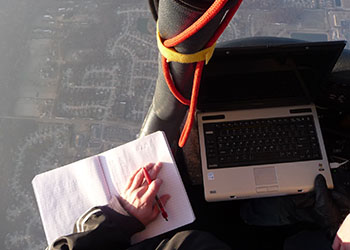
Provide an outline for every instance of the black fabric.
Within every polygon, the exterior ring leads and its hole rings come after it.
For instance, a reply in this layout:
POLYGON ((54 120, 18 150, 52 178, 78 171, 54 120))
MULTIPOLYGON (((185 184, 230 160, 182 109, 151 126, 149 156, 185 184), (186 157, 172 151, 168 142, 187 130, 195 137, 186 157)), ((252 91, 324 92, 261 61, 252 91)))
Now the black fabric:
POLYGON ((130 237, 135 233, 140 231, 145 228, 139 221, 132 217, 120 214, 107 206, 104 206, 90 216, 86 223, 85 222, 87 231, 79 233, 74 233, 57 239, 49 249, 52 250, 103 250, 119 250, 123 249, 136 250, 154 249, 163 250, 174 250, 179 249, 186 250, 190 250, 194 249, 199 250, 207 250, 211 249, 226 250, 230 249, 227 245, 208 232, 196 231, 197 230, 179 232, 169 238, 165 238, 162 236, 152 238, 141 242, 130 247, 130 237))
MULTIPOLYGON (((84 227, 87 231, 79 233, 76 232, 66 236, 61 237, 55 241, 49 249, 52 250, 60 250, 101 249, 105 250, 110 249, 116 250, 125 249, 130 246, 130 237, 134 234, 144 229, 143 224, 133 217, 120 214, 107 206, 102 206, 97 212, 92 214, 86 222, 84 227)), ((95 207, 86 213, 87 215, 91 211, 96 209, 95 207)))
POLYGON ((241 217, 247 225, 264 226, 278 226, 287 225, 291 224, 295 222, 295 211, 296 207, 293 201, 290 197, 268 197, 270 198, 251 199, 247 200, 243 200, 240 207, 240 213, 241 217))
POLYGON ((285 241, 283 250, 331 250, 332 241, 327 237, 327 232, 324 230, 305 231, 307 230, 299 232, 295 235, 288 238, 285 241))
POLYGON ((162 250, 211 250, 215 249, 216 250, 227 250, 231 249, 227 244, 221 241, 211 234, 210 233, 196 230, 187 230, 189 231, 184 231, 176 233, 175 235, 170 238, 160 239, 162 238, 156 238, 149 240, 147 240, 127 249, 130 250, 145 250, 149 249, 149 250, 153 249, 162 250))
POLYGON ((157 21, 158 19, 158 12, 159 0, 148 0, 150 10, 154 20, 157 21))
MULTIPOLYGON (((284 245, 285 250, 307 249, 314 250, 312 249, 325 250, 330 249, 335 235, 340 225, 350 211, 350 202, 349 195, 339 180, 339 175, 333 174, 333 179, 335 182, 335 190, 329 190, 323 175, 318 175, 315 180, 314 191, 307 194, 282 197, 267 198, 243 201, 241 208, 241 216, 246 223, 250 225, 261 226, 271 226, 294 225, 303 223, 302 230, 286 239, 284 245)), ((339 169, 340 174, 344 177, 345 170, 339 169)))
POLYGON ((328 231, 330 239, 334 237, 342 221, 340 211, 337 206, 333 199, 330 191, 328 190, 325 179, 322 175, 317 175, 315 182, 315 211, 318 216, 317 223, 321 226, 328 231))

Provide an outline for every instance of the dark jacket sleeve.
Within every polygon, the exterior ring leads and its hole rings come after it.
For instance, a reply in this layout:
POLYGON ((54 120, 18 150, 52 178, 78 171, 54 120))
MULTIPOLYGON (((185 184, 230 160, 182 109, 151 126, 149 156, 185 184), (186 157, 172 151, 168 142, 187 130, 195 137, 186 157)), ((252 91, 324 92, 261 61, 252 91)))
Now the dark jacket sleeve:
POLYGON ((126 213, 126 212, 115 199, 115 200, 106 206, 96 207, 92 208, 81 216, 74 225, 74 229, 72 234, 58 238, 58 239, 47 248, 50 250, 77 250, 82 249, 86 250, 111 249, 115 250, 124 249, 130 246, 130 237, 134 234, 144 229, 144 225, 135 218, 126 213))

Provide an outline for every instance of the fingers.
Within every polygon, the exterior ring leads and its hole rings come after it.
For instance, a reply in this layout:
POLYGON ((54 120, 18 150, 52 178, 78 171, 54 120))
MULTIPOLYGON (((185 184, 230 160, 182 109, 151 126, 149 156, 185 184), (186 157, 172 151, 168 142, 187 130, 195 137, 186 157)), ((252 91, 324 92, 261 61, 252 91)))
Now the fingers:
POLYGON ((162 180, 160 179, 156 179, 151 182, 152 183, 148 186, 147 190, 144 195, 146 201, 149 202, 153 202, 157 194, 162 183, 162 180))
POLYGON ((143 181, 144 177, 143 172, 141 170, 143 169, 139 169, 136 173, 136 175, 135 175, 131 184, 130 187, 131 190, 134 190, 140 187, 143 181))
MULTIPOLYGON (((142 171, 142 168, 141 168, 137 170, 129 179, 126 186, 126 190, 130 189, 133 190, 138 188, 143 182, 144 176, 142 171)), ((148 163, 144 168, 149 172, 151 179, 155 179, 157 176, 161 168, 161 163, 154 164, 152 163, 148 163)))
MULTIPOLYGON (((160 179, 156 179, 151 182, 151 183, 148 187, 147 191, 144 193, 144 197, 146 202, 149 202, 153 203, 158 192, 163 181, 160 179)), ((160 198, 161 200, 161 202, 167 202, 170 197, 169 195, 164 195, 160 198)))
MULTIPOLYGON (((144 167, 146 169, 150 176, 153 181, 149 184, 146 190, 145 195, 143 189, 142 191, 142 195, 144 194, 144 199, 145 201, 150 202, 148 201, 153 201, 156 195, 159 190, 162 180, 156 178, 158 175, 161 169, 162 165, 161 163, 157 163, 157 164, 150 163, 144 167)), ((139 170, 137 170, 129 180, 126 191, 127 190, 135 190, 139 188, 144 181, 145 177, 141 167, 139 170)), ((144 185, 147 186, 147 184, 144 185)))
POLYGON ((138 169, 136 172, 135 170, 135 173, 128 179, 127 184, 125 188, 125 190, 129 189, 133 182, 136 175, 139 171, 138 169))
POLYGON ((152 180, 156 179, 162 167, 162 163, 158 162, 160 163, 150 165, 150 164, 145 167, 149 174, 152 180))
MULTIPOLYGON (((137 176, 140 174, 141 168, 136 171, 134 173, 129 179, 127 183, 125 190, 126 188, 126 190, 131 188, 131 186, 135 187, 137 183, 134 183, 134 181, 138 182, 140 180, 137 178, 140 178, 140 176, 137 176)), ((145 167, 149 167, 153 165, 149 164, 145 167)))

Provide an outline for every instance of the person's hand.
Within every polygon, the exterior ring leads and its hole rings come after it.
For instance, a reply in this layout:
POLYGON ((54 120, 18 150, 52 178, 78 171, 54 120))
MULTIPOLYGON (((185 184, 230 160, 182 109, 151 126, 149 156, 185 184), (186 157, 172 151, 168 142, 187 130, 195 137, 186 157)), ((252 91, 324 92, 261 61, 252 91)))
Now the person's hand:
MULTIPOLYGON (((146 226, 155 219, 156 219, 160 212, 158 208, 155 203, 155 197, 157 194, 162 183, 161 179, 157 178, 158 174, 162 166, 161 162, 156 164, 149 164, 145 167, 153 181, 148 185, 144 177, 143 172, 141 168, 134 173, 130 178, 123 193, 120 195, 119 199, 122 205, 127 212, 136 218, 142 223, 146 226)), ((170 197, 169 195, 164 195, 159 198, 164 206, 170 197)))
POLYGON ((340 227, 335 237, 332 247, 335 250, 350 250, 350 214, 349 214, 344 221, 340 227))

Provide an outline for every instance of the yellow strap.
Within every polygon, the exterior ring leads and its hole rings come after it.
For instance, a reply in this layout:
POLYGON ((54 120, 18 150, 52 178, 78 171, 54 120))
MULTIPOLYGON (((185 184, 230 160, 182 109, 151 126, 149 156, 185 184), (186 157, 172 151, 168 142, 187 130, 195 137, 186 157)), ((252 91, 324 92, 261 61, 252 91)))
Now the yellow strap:
POLYGON ((215 49, 215 47, 216 43, 215 42, 212 46, 195 53, 191 54, 183 54, 178 52, 173 48, 168 48, 163 45, 163 43, 162 39, 159 34, 158 25, 157 26, 157 42, 158 48, 160 52, 167 60, 169 62, 171 61, 181 63, 192 63, 196 62, 205 61, 205 64, 207 64, 211 58, 215 49))

